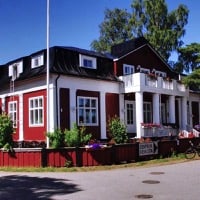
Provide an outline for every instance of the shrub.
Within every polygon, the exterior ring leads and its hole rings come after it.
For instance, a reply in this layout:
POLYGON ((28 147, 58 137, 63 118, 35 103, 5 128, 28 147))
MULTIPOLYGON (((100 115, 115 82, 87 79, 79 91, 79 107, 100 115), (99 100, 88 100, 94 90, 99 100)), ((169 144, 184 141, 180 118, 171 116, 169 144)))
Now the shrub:
POLYGON ((128 137, 125 124, 124 123, 120 121, 119 117, 115 116, 116 117, 111 118, 108 123, 108 128, 111 135, 111 136, 117 144, 124 143, 126 143, 128 141, 128 137))
POLYGON ((90 140, 92 136, 91 134, 86 134, 86 128, 83 126, 79 128, 78 128, 76 124, 74 122, 73 128, 69 130, 65 130, 65 141, 67 145, 67 146, 72 147, 77 147, 82 146, 88 143, 89 139, 90 140))
POLYGON ((4 113, 0 115, 0 148, 5 148, 7 150, 12 150, 13 144, 13 137, 12 139, 13 131, 14 131, 13 128, 13 124, 9 116, 4 113))
POLYGON ((51 147, 56 148, 63 147, 65 146, 64 141, 64 137, 65 139, 64 133, 59 129, 57 129, 53 132, 51 132, 47 133, 48 138, 49 136, 50 145, 51 147))

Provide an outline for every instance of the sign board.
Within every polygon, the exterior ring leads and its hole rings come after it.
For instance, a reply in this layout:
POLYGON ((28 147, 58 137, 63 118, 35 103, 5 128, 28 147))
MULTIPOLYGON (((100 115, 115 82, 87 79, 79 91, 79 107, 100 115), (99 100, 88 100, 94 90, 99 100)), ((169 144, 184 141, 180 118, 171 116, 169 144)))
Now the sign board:
POLYGON ((140 143, 139 146, 139 156, 151 155, 158 154, 158 143, 157 141, 153 141, 153 142, 144 143, 140 143))

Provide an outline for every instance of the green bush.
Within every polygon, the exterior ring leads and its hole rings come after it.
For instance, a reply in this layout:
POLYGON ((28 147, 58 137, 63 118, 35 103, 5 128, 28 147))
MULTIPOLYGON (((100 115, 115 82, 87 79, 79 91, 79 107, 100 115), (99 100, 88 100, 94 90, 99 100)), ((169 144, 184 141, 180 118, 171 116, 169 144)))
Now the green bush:
POLYGON ((83 126, 79 128, 78 128, 76 124, 74 124, 72 129, 68 130, 65 130, 65 143, 66 143, 68 147, 79 147, 84 145, 88 143, 88 142, 91 138, 92 136, 91 134, 87 134, 85 133, 86 129, 84 126, 83 126))
POLYGON ((114 139, 114 141, 118 144, 122 143, 126 143, 128 141, 128 137, 126 127, 124 123, 120 121, 120 118, 116 116, 112 118, 111 118, 108 123, 108 126, 109 132, 111 135, 112 139, 114 139))
POLYGON ((9 116, 4 113, 0 115, 0 148, 3 148, 7 150, 12 150, 13 144, 13 137, 12 137, 14 129, 13 131, 13 124, 9 116))
POLYGON ((65 146, 64 141, 64 137, 65 139, 64 133, 59 129, 57 129, 53 132, 51 132, 47 133, 47 135, 49 138, 50 146, 54 148, 64 147, 65 146))

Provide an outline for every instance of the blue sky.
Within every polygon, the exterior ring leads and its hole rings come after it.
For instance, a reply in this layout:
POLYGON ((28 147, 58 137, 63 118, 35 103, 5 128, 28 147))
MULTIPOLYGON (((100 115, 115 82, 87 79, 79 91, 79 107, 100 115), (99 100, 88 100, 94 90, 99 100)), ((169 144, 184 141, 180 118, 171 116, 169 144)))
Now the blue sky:
MULTIPOLYGON (((10 61, 30 54, 40 50, 46 48, 46 0, 0 0, 0 64, 4 64, 10 61)), ((130 12, 130 7, 132 0, 50 0, 50 46, 60 45, 61 46, 73 46, 86 49, 90 49, 91 42, 99 37, 99 25, 104 19, 104 12, 106 8, 112 9, 116 7, 119 8, 127 8, 130 12)), ((196 42, 200 43, 200 38, 199 17, 200 1, 196 0, 166 0, 169 10, 177 8, 180 3, 185 4, 190 11, 188 23, 186 27, 186 34, 183 39, 185 44, 189 44, 192 42, 196 42)))

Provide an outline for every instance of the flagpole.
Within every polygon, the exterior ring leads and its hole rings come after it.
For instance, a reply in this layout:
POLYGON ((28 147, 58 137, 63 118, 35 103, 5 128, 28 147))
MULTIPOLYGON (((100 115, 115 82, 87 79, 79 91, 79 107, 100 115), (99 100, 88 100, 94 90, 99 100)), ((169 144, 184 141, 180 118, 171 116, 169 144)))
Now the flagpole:
MULTIPOLYGON (((50 65, 49 59, 50 61, 49 56, 49 19, 50 7, 50 3, 49 1, 51 0, 47 0, 47 18, 46 35, 47 54, 46 71, 46 97, 47 95, 46 102, 46 131, 47 133, 50 132, 50 129, 49 124, 50 126, 49 120, 50 122, 49 117, 49 63, 50 65)), ((47 148, 49 148, 49 139, 47 136, 46 140, 47 148)))

